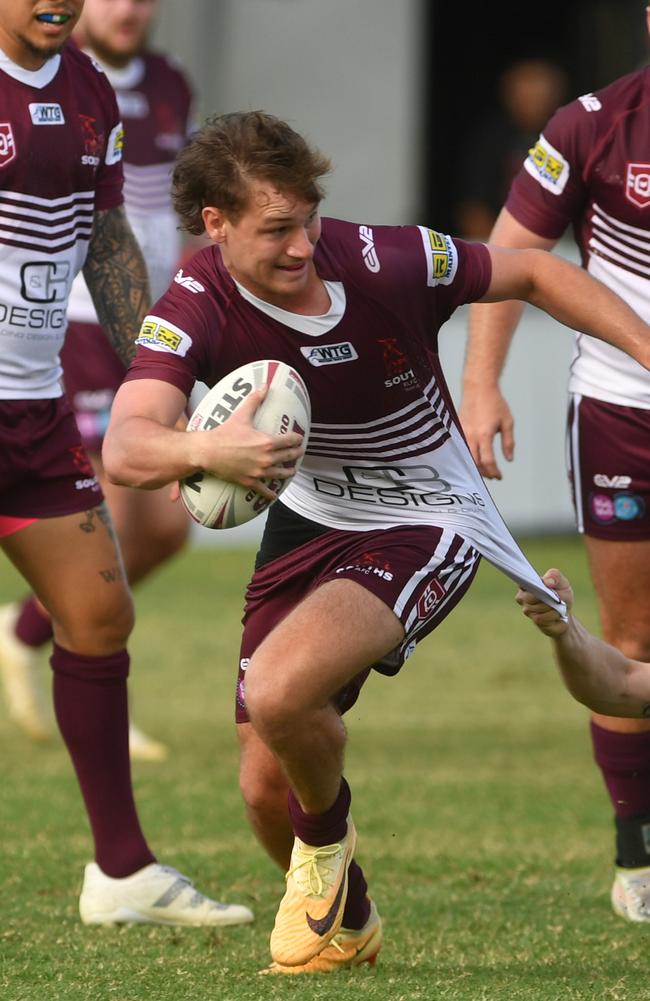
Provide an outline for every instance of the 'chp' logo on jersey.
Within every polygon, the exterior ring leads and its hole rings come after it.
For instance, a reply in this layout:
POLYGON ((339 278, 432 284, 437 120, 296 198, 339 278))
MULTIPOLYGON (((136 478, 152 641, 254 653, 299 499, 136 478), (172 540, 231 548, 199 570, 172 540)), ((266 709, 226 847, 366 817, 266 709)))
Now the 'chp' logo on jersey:
POLYGON ((639 207, 644 208, 650 204, 650 163, 628 163, 626 177, 625 194, 627 199, 639 207))
POLYGON ((452 240, 448 235, 422 227, 418 227, 422 236, 427 262, 427 285, 433 287, 440 285, 448 285, 452 283, 456 273, 458 261, 457 250, 452 240))
POLYGON ((564 190, 570 174, 570 168, 569 164, 558 150, 550 144, 542 134, 535 145, 529 150, 529 154, 524 163, 524 168, 544 189, 556 195, 560 195, 564 190))
POLYGON ((15 143, 10 122, 0 123, 0 167, 6 166, 15 158, 16 154, 15 143))
POLYGON ((149 315, 144 320, 135 343, 155 351, 171 353, 184 357, 192 344, 192 340, 187 333, 173 324, 156 316, 149 315))

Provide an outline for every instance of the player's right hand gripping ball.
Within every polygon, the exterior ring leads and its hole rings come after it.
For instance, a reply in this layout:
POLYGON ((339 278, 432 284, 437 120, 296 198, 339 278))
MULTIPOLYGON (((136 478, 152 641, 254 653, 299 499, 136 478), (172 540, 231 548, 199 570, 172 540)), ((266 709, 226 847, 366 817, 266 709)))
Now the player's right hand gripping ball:
MULTIPOLYGON (((254 425, 256 429, 272 434, 279 434, 295 431, 303 435, 303 445, 306 449, 311 420, 311 407, 308 392, 300 375, 286 363, 273 360, 261 360, 241 366, 215 384, 200 401, 187 425, 187 432, 208 430, 223 424, 252 391, 265 384, 269 387, 265 398, 255 414, 254 425)), ((194 520, 206 527, 224 529, 244 524, 261 514, 272 502, 251 489, 220 479, 212 474, 200 472, 185 479, 180 483, 180 496, 185 507, 194 520)), ((264 479, 265 484, 279 496, 291 480, 264 479)), ((298 459, 295 464, 296 470, 303 459, 298 459)))

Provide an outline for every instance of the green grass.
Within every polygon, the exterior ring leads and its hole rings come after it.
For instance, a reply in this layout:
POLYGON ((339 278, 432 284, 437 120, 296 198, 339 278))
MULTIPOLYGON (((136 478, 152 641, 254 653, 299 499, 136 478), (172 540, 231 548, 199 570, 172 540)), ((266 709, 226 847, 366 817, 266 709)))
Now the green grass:
MULTIPOLYGON (((67 757, 58 740, 48 748, 33 746, 0 717, 0 751, 4 765, 0 810, 0 998, 4 1001, 245 1001, 258 998, 401 999, 568 1001, 575 999, 648 999, 650 929, 626 925, 612 915, 608 901, 613 845, 611 811, 599 775, 591 761, 586 711, 571 700, 558 679, 547 642, 526 622, 513 601, 514 586, 484 565, 469 596, 393 680, 373 675, 348 720, 350 739, 346 773, 353 787, 355 817, 360 833, 358 854, 385 922, 385 944, 376 968, 309 979, 259 978, 256 972, 268 962, 268 938, 283 881, 247 830, 237 786, 233 694, 242 592, 253 557, 249 551, 200 550, 186 553, 138 591, 138 625, 133 640, 132 699, 138 724, 171 745, 169 764, 135 766, 136 792, 145 829, 159 857, 189 873, 203 890, 253 905, 257 923, 220 932, 154 928, 86 929, 78 922, 76 896, 91 841, 67 757)), ((525 550, 539 570, 558 563, 574 579, 581 619, 595 628, 595 609, 581 545, 575 538, 525 541, 525 550)), ((0 563, 0 601, 22 593, 16 574, 0 563)))

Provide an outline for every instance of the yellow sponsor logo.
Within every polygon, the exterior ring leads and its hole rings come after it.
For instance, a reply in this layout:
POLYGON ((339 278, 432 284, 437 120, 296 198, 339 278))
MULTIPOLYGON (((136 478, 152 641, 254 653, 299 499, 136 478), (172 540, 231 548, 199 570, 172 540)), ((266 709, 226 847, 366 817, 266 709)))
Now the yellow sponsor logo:
POLYGON ((537 170, 544 176, 553 182, 559 182, 564 165, 564 161, 554 156, 546 149, 542 143, 538 141, 535 146, 529 150, 529 154, 537 170))
POLYGON ((143 344, 159 344, 164 346, 175 352, 178 350, 183 340, 179 334, 160 324, 150 321, 145 321, 142 325, 138 338, 138 343, 143 344))
POLYGON ((114 147, 116 154, 122 154, 124 145, 124 129, 120 128, 115 137, 114 143, 114 147))
POLYGON ((444 235, 436 231, 428 230, 428 234, 431 248, 431 256, 433 277, 439 279, 445 278, 448 274, 450 270, 450 256, 447 241, 444 235))

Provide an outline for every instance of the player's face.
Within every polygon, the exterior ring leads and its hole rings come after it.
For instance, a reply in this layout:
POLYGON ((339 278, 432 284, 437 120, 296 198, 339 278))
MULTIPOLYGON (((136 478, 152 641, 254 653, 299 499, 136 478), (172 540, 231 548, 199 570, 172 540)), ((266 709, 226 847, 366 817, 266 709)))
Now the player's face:
POLYGON ((10 59, 26 69, 37 70, 50 58, 57 54, 72 31, 80 16, 84 0, 0 0, 0 47, 10 59))
POLYGON ((110 65, 120 66, 125 64, 144 49, 158 4, 156 0, 86 0, 83 14, 79 24, 78 34, 81 44, 89 46, 100 59, 110 65))
POLYGON ((320 236, 321 225, 317 204, 306 202, 289 193, 279 191, 271 183, 252 181, 249 187, 250 194, 248 206, 237 221, 232 221, 217 209, 204 208, 204 218, 208 235, 219 244, 225 264, 231 275, 252 293, 265 301, 289 310, 308 309, 314 293, 321 286, 313 264, 314 248, 320 236))

